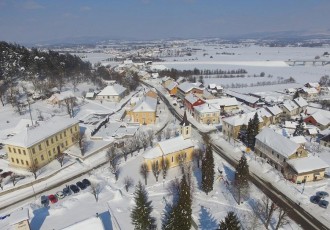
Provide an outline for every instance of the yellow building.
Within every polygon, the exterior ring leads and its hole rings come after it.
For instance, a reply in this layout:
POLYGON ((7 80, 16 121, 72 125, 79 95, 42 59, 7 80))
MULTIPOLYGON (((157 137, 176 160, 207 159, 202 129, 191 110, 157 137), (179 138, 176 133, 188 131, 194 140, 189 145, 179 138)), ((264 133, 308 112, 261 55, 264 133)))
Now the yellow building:
POLYGON ((196 120, 197 121, 202 124, 218 124, 220 121, 220 109, 218 109, 209 104, 201 104, 203 105, 194 106, 194 117, 196 120))
POLYGON ((161 169, 162 166, 162 161, 166 158, 169 163, 169 168, 175 167, 180 164, 180 159, 184 159, 184 162, 189 162, 193 160, 193 154, 194 144, 190 138, 191 134, 191 126, 189 123, 185 113, 183 120, 180 125, 181 125, 181 135, 177 137, 169 139, 164 141, 158 142, 157 146, 149 150, 143 155, 145 163, 146 163, 150 172, 152 169, 152 163, 156 162, 157 165, 158 163, 161 169))
POLYGON ((131 121, 139 123, 140 125, 144 125, 155 124, 156 120, 157 103, 157 99, 150 97, 145 97, 139 101, 127 114, 131 117, 131 121))
POLYGON ((80 132, 79 128, 78 121, 70 118, 55 117, 45 121, 40 121, 32 126, 26 127, 21 131, 15 135, 3 141, 10 165, 11 166, 23 168, 27 169, 36 167, 39 168, 47 164, 56 158, 56 156, 77 142, 77 138, 80 132))

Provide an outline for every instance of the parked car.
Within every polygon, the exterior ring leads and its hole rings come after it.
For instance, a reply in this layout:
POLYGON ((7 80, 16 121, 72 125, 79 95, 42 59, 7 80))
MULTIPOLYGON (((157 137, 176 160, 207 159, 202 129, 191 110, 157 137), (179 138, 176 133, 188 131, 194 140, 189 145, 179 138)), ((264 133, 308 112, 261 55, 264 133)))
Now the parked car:
POLYGON ((72 184, 71 186, 70 184, 70 188, 73 192, 74 193, 78 193, 80 190, 76 185, 72 184))
POLYGON ((82 182, 86 187, 90 186, 91 184, 91 182, 87 179, 83 179, 82 182))
POLYGON ((49 202, 48 197, 44 195, 42 195, 41 198, 41 203, 43 206, 47 206, 49 202))
POLYGON ((320 191, 316 193, 316 195, 323 199, 324 198, 329 196, 330 195, 326 192, 324 191, 320 191))
POLYGON ((86 189, 86 185, 79 181, 79 182, 76 183, 77 186, 82 190, 86 189))
POLYGON ((58 199, 63 199, 65 196, 63 192, 61 191, 57 191, 59 192, 55 192, 57 193, 55 194, 58 199))
POLYGON ((49 199, 51 203, 56 203, 58 201, 55 195, 52 194, 48 196, 48 200, 49 199))
POLYGON ((63 193, 66 197, 67 196, 71 195, 71 191, 68 185, 67 187, 63 188, 63 193))
POLYGON ((329 202, 325 200, 321 200, 319 203, 319 206, 326 209, 328 207, 329 203, 329 202))
POLYGON ((320 202, 321 198, 318 196, 312 196, 310 199, 311 202, 315 204, 318 204, 320 202))

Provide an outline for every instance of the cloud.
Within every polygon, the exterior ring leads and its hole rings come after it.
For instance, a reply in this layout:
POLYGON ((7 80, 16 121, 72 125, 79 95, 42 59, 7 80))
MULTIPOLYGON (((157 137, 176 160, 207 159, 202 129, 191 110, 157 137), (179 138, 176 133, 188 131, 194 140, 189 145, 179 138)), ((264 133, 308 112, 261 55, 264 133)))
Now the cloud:
POLYGON ((31 0, 27 0, 29 1, 24 2, 22 5, 23 8, 29 10, 43 9, 44 7, 44 6, 40 4, 35 1, 31 0))
POLYGON ((80 9, 80 11, 84 12, 89 11, 92 9, 91 7, 87 6, 82 6, 80 9))

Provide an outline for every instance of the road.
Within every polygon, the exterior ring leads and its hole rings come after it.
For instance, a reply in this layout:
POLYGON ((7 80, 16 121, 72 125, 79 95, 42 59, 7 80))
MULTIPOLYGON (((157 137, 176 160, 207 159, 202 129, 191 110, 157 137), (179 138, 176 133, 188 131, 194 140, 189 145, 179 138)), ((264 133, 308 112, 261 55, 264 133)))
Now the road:
MULTIPOLYGON (((297 223, 304 229, 309 230, 316 229, 323 230, 330 229, 297 204, 288 198, 280 191, 270 183, 251 173, 249 180, 262 191, 268 197, 281 208, 287 211, 289 217, 297 223)), ((233 167, 237 166, 238 162, 230 157, 226 153, 221 147, 211 143, 213 150, 225 160, 233 167)), ((175 110, 163 93, 156 89, 159 95, 163 101, 169 108, 171 112, 177 119, 182 120, 182 116, 175 110)), ((209 134, 201 132, 193 125, 191 126, 203 137, 209 134)), ((143 82, 141 83, 145 84, 150 87, 154 87, 147 83, 143 82)))

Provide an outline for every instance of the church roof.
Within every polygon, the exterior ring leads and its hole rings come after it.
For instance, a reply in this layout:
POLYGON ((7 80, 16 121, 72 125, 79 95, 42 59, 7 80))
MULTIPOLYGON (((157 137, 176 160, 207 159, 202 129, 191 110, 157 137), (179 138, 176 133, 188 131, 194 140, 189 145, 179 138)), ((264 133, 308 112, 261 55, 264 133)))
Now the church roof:
POLYGON ((187 118, 186 111, 184 111, 184 114, 183 119, 180 124, 182 126, 188 126, 190 124, 187 118))

